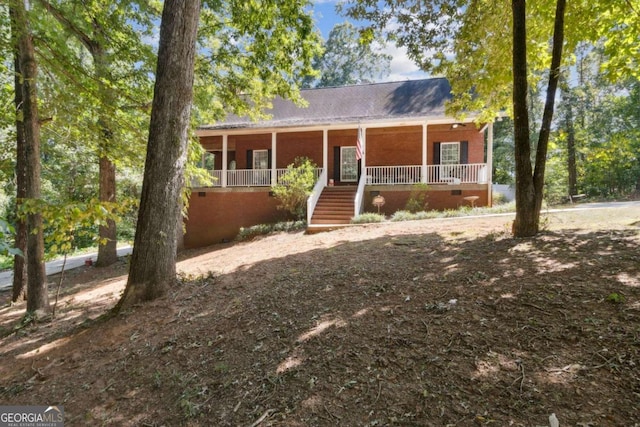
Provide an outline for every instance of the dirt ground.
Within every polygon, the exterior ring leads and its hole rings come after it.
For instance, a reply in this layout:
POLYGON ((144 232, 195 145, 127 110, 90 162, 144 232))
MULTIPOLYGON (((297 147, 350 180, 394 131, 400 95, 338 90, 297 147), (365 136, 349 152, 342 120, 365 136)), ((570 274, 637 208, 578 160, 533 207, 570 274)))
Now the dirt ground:
MULTIPOLYGON (((513 216, 419 221, 358 226, 321 234, 276 234, 248 242, 218 245, 181 254, 179 282, 167 297, 114 317, 102 316, 116 303, 126 281, 126 259, 111 268, 85 267, 66 273, 55 321, 19 328, 25 305, 7 306, 8 292, 0 292, 0 404, 64 405, 67 426, 103 425, 146 426, 548 426, 550 414, 555 413, 562 427, 640 426, 640 207, 556 213, 544 217, 546 231, 532 239, 514 239, 507 233, 513 216)), ((50 290, 55 295, 55 275, 50 290)))

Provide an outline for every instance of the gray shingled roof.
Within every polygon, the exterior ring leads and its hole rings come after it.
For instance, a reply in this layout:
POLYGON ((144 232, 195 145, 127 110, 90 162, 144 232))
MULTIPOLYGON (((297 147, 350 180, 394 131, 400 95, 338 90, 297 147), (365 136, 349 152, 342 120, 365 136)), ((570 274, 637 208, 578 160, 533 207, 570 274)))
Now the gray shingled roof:
POLYGON ((301 95, 308 103, 308 107, 299 107, 290 101, 277 97, 273 102, 273 109, 267 111, 272 117, 268 120, 254 122, 247 118, 230 115, 225 121, 212 125, 201 126, 200 129, 230 129, 302 126, 369 121, 380 119, 396 119, 419 117, 441 118, 445 117, 444 103, 451 98, 451 89, 447 80, 443 78, 417 80, 302 90, 301 95))

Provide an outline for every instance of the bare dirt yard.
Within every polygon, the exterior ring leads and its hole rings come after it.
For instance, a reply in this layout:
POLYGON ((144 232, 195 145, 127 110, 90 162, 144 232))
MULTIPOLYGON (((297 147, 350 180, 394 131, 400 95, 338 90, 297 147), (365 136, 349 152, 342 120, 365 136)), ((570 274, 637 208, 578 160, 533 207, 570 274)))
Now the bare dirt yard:
MULTIPOLYGON (((548 426, 550 414, 555 413, 562 427, 640 426, 640 207, 632 207, 545 214, 545 231, 533 239, 513 239, 509 233, 512 215, 356 226, 322 234, 275 234, 248 242, 224 244, 181 254, 179 282, 168 296, 118 316, 105 316, 117 301, 126 279, 126 261, 106 269, 85 267, 66 273, 55 321, 20 326, 25 304, 8 306, 9 291, 0 293, 0 405, 64 405, 67 426, 457 426, 548 426)), ((54 296, 56 277, 51 277, 54 296)))

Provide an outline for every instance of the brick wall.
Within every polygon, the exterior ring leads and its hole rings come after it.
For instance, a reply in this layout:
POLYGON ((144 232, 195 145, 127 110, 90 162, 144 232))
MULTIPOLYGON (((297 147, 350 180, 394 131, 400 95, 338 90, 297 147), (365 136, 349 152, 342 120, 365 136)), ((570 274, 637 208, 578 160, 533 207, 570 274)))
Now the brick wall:
MULTIPOLYGON (((487 189, 473 189, 457 190, 462 194, 451 194, 457 189, 453 189, 428 191, 426 200, 428 204, 427 209, 432 210, 456 209, 465 206, 469 206, 469 202, 463 199, 464 197, 471 196, 477 196, 480 198, 475 202, 475 206, 487 206, 487 189)), ((379 194, 385 198, 385 205, 381 207, 380 212, 388 216, 399 210, 404 210, 407 202, 411 195, 411 191, 380 190, 379 194)), ((372 205, 372 197, 370 188, 365 191, 364 208, 365 212, 377 212, 377 207, 372 205)))
POLYGON ((186 231, 184 242, 186 248, 200 247, 228 240, 233 240, 238 233, 240 228, 265 223, 273 223, 285 219, 286 215, 283 211, 277 210, 275 197, 269 197, 269 190, 262 191, 224 191, 204 192, 202 197, 198 192, 192 193, 189 203, 189 216, 185 223, 186 231))
POLYGON ((322 167, 322 162, 323 158, 322 154, 323 134, 321 130, 314 132, 304 132, 282 133, 277 135, 276 158, 276 168, 284 168, 293 163, 296 157, 309 157, 318 167, 322 167))

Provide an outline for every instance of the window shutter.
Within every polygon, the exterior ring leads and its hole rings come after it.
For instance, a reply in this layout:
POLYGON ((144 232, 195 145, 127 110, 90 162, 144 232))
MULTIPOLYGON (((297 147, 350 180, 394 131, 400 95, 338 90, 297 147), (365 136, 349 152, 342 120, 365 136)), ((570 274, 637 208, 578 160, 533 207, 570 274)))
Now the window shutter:
POLYGON ((272 149, 268 149, 267 151, 268 157, 268 169, 271 169, 272 165, 272 149))
POLYGON ((247 150, 246 155, 246 169, 253 169, 253 150, 247 150))
POLYGON ((435 165, 439 165, 440 163, 440 149, 441 143, 439 142, 434 142, 433 147, 433 164, 435 165))
POLYGON ((460 164, 468 164, 468 141, 461 141, 460 144, 460 164))
POLYGON ((336 183, 340 180, 340 171, 341 155, 341 151, 339 146, 334 146, 334 160, 333 164, 334 168, 333 173, 333 178, 336 183))

